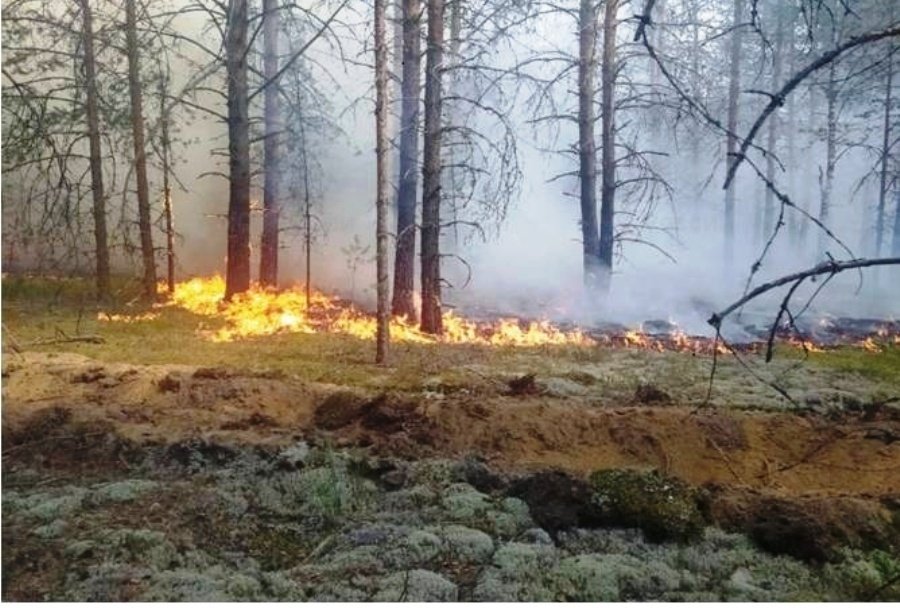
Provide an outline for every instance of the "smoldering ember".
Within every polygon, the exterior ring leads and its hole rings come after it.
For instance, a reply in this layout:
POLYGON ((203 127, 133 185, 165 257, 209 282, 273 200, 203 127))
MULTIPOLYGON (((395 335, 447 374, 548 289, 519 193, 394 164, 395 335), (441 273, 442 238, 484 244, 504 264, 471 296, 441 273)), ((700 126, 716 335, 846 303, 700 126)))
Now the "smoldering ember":
POLYGON ((900 0, 152 0, 3 0, 2 11, 2 598, 6 601, 441 601, 900 601, 900 0))

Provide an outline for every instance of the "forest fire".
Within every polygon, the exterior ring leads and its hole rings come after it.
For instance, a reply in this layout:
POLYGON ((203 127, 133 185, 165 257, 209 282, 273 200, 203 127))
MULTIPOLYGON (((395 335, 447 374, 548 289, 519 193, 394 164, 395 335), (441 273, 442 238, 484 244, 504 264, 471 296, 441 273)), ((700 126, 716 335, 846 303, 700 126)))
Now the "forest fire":
MULTIPOLYGON (((375 318, 336 298, 312 290, 308 303, 305 291, 300 287, 277 291, 256 287, 228 302, 222 302, 225 284, 220 275, 209 278, 197 278, 178 283, 168 305, 176 306, 202 316, 219 317, 226 321, 226 326, 208 334, 210 339, 220 342, 279 333, 307 333, 332 332, 373 340, 377 331, 375 318)), ((477 323, 447 312, 443 314, 444 333, 439 339, 424 333, 403 317, 395 317, 391 322, 392 338, 402 342, 472 344, 499 346, 588 345, 595 343, 580 330, 562 331, 546 321, 519 322, 515 319, 501 319, 492 323, 477 323)))
MULTIPOLYGON (((217 276, 191 279, 177 284, 169 300, 155 306, 180 308, 201 316, 222 319, 224 326, 214 330, 199 330, 202 335, 215 342, 225 342, 284 333, 336 333, 367 340, 375 340, 376 321, 373 315, 360 310, 351 303, 315 290, 310 291, 309 304, 303 286, 279 290, 256 287, 224 303, 225 280, 217 276)), ((459 344, 504 347, 531 347, 561 345, 624 348, 662 352, 669 351, 702 354, 729 354, 732 348, 744 353, 765 350, 768 328, 744 328, 751 332, 747 338, 727 344, 709 337, 690 335, 670 321, 664 329, 639 327, 635 329, 617 327, 595 328, 563 327, 547 321, 500 317, 494 320, 474 320, 447 310, 443 315, 444 334, 437 337, 422 332, 417 325, 402 317, 391 319, 391 338, 397 342, 459 344)), ((900 332, 895 322, 840 319, 833 321, 823 319, 802 335, 781 328, 776 334, 778 342, 806 352, 820 352, 839 345, 850 345, 872 352, 879 352, 888 344, 900 344, 900 332)), ((130 323, 153 320, 159 316, 159 311, 130 315, 102 312, 97 314, 100 321, 130 323)))

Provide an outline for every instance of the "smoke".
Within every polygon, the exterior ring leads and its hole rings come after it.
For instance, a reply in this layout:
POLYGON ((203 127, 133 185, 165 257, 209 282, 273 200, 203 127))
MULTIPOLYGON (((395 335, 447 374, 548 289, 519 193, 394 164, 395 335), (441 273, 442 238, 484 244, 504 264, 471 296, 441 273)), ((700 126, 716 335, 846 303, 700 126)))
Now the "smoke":
MULTIPOLYGON (((723 137, 693 124, 686 129, 699 133, 692 150, 685 129, 675 130, 663 120, 656 127, 639 120, 622 132, 646 149, 664 153, 651 158, 653 167, 672 189, 668 196, 662 189, 648 199, 623 189, 617 201, 619 226, 638 221, 648 225, 644 230, 627 232, 617 252, 610 294, 590 297, 583 292, 577 178, 551 179, 576 168, 575 157, 539 151, 549 145, 528 126, 528 108, 521 105, 507 118, 517 127, 522 186, 502 223, 485 225, 487 240, 468 228, 444 231, 444 249, 460 255, 443 260, 445 304, 475 316, 508 314, 590 324, 613 323, 636 325, 651 320, 673 321, 689 332, 708 333, 707 317, 740 297, 768 236, 759 227, 766 189, 745 165, 736 182, 736 233, 732 263, 727 263, 723 238, 723 137)), ((333 105, 330 112, 342 135, 311 136, 309 149, 316 162, 313 198, 315 221, 312 267, 313 286, 370 305, 374 302, 375 159, 370 94, 371 71, 364 65, 348 65, 322 45, 311 50, 310 71, 333 105)), ((219 174, 227 172, 225 125, 211 116, 196 114, 181 126, 177 171, 183 187, 175 190, 173 198, 179 239, 176 252, 180 277, 225 272, 227 183, 219 174)), ((836 169, 830 228, 857 256, 872 255, 875 192, 871 182, 859 188, 859 180, 872 167, 872 158, 861 147, 843 152, 836 169)), ((900 317, 900 268, 884 269, 836 277, 810 307, 809 315, 900 317)), ((829 238, 823 251, 818 250, 819 231, 810 221, 793 214, 802 237, 791 238, 791 225, 785 225, 753 278, 753 285, 817 264, 829 254, 842 259, 851 255, 829 238)), ((820 198, 819 173, 826 153, 808 134, 798 140, 796 166, 791 174, 779 172, 777 183, 802 207, 816 215, 820 198)), ((301 202, 296 196, 285 202, 279 275, 283 284, 303 282, 305 264, 301 202)), ((186 46, 175 66, 175 90, 187 83, 202 55, 186 46)), ((771 319, 783 294, 773 294, 749 307, 743 319, 771 319)), ((570 148, 578 141, 573 126, 562 126, 556 135, 557 148, 570 148)), ((200 16, 189 16, 180 26, 186 36, 206 35, 200 16)), ((224 110, 220 97, 200 92, 193 102, 224 110)), ((348 41, 343 56, 366 56, 361 40, 348 41)), ((531 32, 530 46, 550 45, 548 31, 531 32)), ((820 286, 811 282, 798 291, 796 302, 802 302, 820 286)), ((575 102, 570 88, 560 92, 559 102, 570 109, 575 102)), ((261 216, 253 213, 253 242, 258 244, 261 216)), ((253 268, 258 269, 258 251, 253 250, 253 268)), ((150 176, 157 186, 161 180, 158 171, 150 176)), ((755 106, 748 102, 745 113, 752 115, 755 106)), ((253 198, 262 199, 258 185, 253 198)))

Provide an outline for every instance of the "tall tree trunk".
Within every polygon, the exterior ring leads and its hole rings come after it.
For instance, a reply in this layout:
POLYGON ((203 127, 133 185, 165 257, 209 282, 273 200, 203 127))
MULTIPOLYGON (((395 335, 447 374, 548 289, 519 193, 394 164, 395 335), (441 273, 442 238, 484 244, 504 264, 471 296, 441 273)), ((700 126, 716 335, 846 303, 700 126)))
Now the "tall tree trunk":
POLYGON ((894 256, 900 256, 900 184, 895 183, 895 190, 894 194, 895 198, 895 209, 893 233, 892 254, 894 256))
MULTIPOLYGON (((784 40, 784 21, 783 14, 784 8, 777 2, 770 5, 777 13, 776 18, 777 19, 773 54, 773 70, 771 82, 771 89, 774 93, 781 87, 782 83, 784 40)), ((768 154, 766 160, 766 179, 774 184, 776 168, 775 157, 778 138, 778 129, 780 125, 779 114, 776 110, 769 118, 767 137, 767 148, 768 154)), ((773 192, 767 187, 765 193, 765 210, 762 235, 764 242, 775 228, 775 201, 773 192)))
POLYGON ((617 17, 619 0, 606 0, 605 7, 603 31, 603 57, 601 69, 602 105, 601 146, 602 146, 601 203, 599 241, 599 256, 601 267, 600 285, 604 291, 608 291, 611 279, 613 258, 615 202, 616 186, 615 114, 616 50, 617 17))
POLYGON ((140 60, 137 33, 135 0, 125 0, 126 24, 126 40, 128 60, 128 76, 131 107, 131 117, 134 152, 134 160, 138 202, 139 226, 143 266, 143 289, 144 297, 149 300, 155 299, 157 294, 155 254, 153 244, 145 145, 142 86, 140 80, 140 60))
POLYGON ((440 253, 441 213, 441 153, 442 117, 442 82, 445 0, 427 0, 428 28, 426 58, 423 172, 423 193, 421 243, 421 273, 422 303, 421 328, 424 333, 442 334, 440 253))
POLYGON ((97 298, 106 299, 110 294, 110 274, 108 241, 106 219, 106 201, 103 182, 99 116, 98 107, 92 11, 88 0, 80 0, 82 16, 83 51, 83 64, 85 76, 86 100, 86 114, 88 134, 95 242, 96 282, 97 298))
POLYGON ((228 85, 227 90, 230 183, 228 217, 228 237, 225 299, 229 300, 236 294, 247 291, 250 284, 250 162, 247 63, 247 46, 248 12, 247 0, 229 0, 225 47, 228 85))
POLYGON ((596 68, 597 17, 594 0, 581 0, 578 21, 579 35, 578 92, 579 172, 584 284, 589 292, 599 289, 602 267, 599 254, 599 235, 596 204, 596 180, 597 160, 594 127, 594 75, 596 68))
POLYGON ((388 54, 386 32, 385 0, 374 0, 375 60, 375 79, 376 99, 375 112, 376 134, 376 250, 377 284, 377 316, 376 363, 385 363, 388 355, 389 337, 390 302, 388 260, 388 179, 387 175, 388 153, 387 115, 388 111, 388 54))
MULTIPOLYGON (((735 155, 738 145, 737 139, 734 135, 738 126, 742 44, 742 30, 740 26, 743 18, 744 0, 734 0, 733 7, 733 28, 731 42, 727 127, 730 132, 727 136, 726 143, 726 165, 729 170, 737 160, 735 155)), ((725 195, 724 230, 724 250, 726 267, 729 268, 733 265, 734 251, 735 219, 735 179, 727 187, 725 195)))
POLYGON ((168 86, 168 75, 162 77, 159 90, 160 98, 159 102, 160 108, 160 154, 162 166, 164 206, 164 217, 166 237, 167 285, 168 292, 173 294, 175 287, 175 256, 174 245, 175 241, 174 222, 174 214, 170 180, 170 155, 171 145, 169 133, 169 126, 170 118, 167 104, 168 86))
MULTIPOLYGON (((826 118, 826 162, 824 178, 822 185, 818 220, 827 227, 830 217, 831 200, 833 192, 834 176, 836 161, 837 106, 837 86, 835 64, 833 61, 829 66, 825 95, 827 107, 826 118)), ((820 255, 825 251, 826 244, 825 235, 820 230, 818 245, 818 251, 820 255)))
MULTIPOLYGON (((787 144, 787 155, 790 196, 797 197, 796 188, 796 178, 798 171, 797 165, 796 142, 798 135, 797 129, 796 102, 798 91, 788 97, 787 144)), ((787 25, 787 52, 789 59, 788 74, 794 74, 796 70, 796 56, 795 25, 796 14, 793 10, 787 25)), ((790 241, 796 251, 800 246, 798 223, 801 221, 796 212, 789 212, 788 221, 790 241)))
POLYGON ((421 67, 420 28, 422 11, 420 0, 403 0, 403 18, 402 22, 403 44, 401 95, 400 150, 397 203, 397 227, 392 308, 393 314, 406 317, 413 321, 416 317, 414 290, 416 239, 416 203, 418 178, 420 78, 421 67))
MULTIPOLYGON (((274 287, 278 281, 278 261, 279 239, 281 135, 282 127, 278 87, 273 82, 264 91, 264 116, 265 124, 263 225, 261 237, 259 281, 262 285, 274 287)), ((278 42, 280 19, 278 0, 263 0, 264 72, 266 81, 274 79, 279 69, 278 42)))
POLYGON ((888 52, 887 65, 888 72, 886 78, 885 85, 884 108, 882 134, 882 151, 880 173, 879 194, 876 221, 876 233, 875 256, 879 257, 882 251, 885 228, 885 212, 889 181, 888 176, 889 172, 890 142, 892 129, 891 116, 893 75, 893 48, 889 48, 888 52))

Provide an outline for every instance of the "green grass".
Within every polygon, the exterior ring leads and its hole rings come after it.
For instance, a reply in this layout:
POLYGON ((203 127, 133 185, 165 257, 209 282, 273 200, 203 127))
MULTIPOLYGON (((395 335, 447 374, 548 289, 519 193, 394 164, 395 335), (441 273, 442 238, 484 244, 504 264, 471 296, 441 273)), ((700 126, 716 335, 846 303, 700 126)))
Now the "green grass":
MULTIPOLYGON (((630 399, 637 384, 648 381, 671 393, 678 402, 691 403, 704 398, 711 358, 671 352, 665 353, 577 346, 552 346, 526 348, 400 343, 391 344, 390 366, 374 366, 374 343, 339 334, 281 334, 224 343, 213 342, 201 333, 221 327, 223 321, 172 307, 158 308, 158 318, 130 323, 97 321, 98 312, 137 314, 151 310, 137 298, 140 287, 134 280, 116 278, 113 301, 104 306, 97 305, 89 279, 7 278, 2 281, 4 341, 15 340, 23 349, 76 352, 104 362, 224 366, 248 372, 273 372, 312 381, 375 389, 407 391, 435 390, 446 392, 461 390, 492 394, 505 390, 504 380, 515 374, 536 373, 539 379, 566 378, 580 385, 589 376, 597 379, 586 386, 595 395, 614 402, 630 399), (33 344, 42 338, 94 334, 104 338, 101 344, 81 343, 33 344)), ((848 347, 811 355, 799 373, 792 376, 792 388, 805 391, 814 382, 835 382, 866 394, 872 390, 892 393, 900 390, 900 348, 891 347, 881 354, 848 347)), ((755 381, 730 358, 721 357, 718 370, 722 399, 731 404, 730 394, 745 395, 740 407, 764 407, 775 394, 755 381)), ((803 352, 780 346, 770 369, 791 365, 803 352)))

